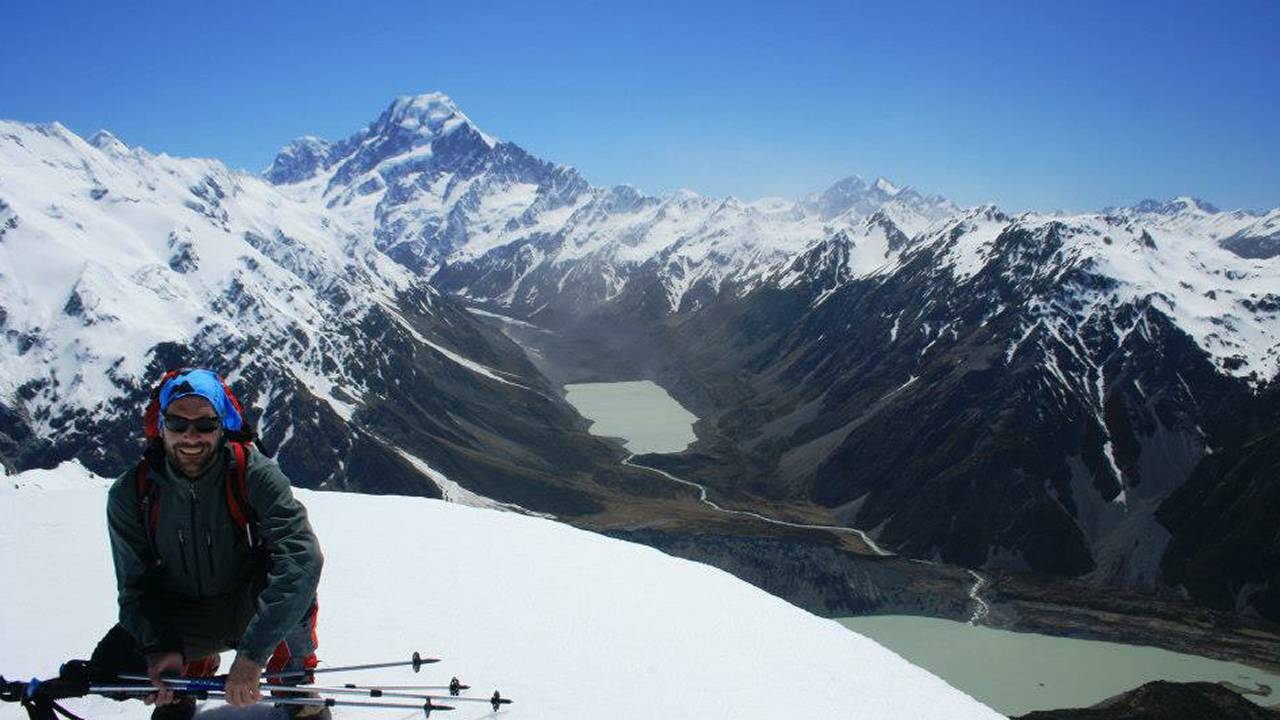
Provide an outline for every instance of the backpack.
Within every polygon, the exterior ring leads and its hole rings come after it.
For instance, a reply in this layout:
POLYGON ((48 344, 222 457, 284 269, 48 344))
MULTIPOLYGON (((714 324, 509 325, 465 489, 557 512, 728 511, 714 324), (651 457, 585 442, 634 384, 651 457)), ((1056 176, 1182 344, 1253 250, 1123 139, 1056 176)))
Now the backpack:
MULTIPOLYGON (((170 380, 191 368, 181 368, 168 371, 152 389, 144 417, 147 446, 135 470, 139 520, 147 530, 152 565, 157 571, 162 569, 155 542, 159 515, 159 494, 148 479, 148 468, 164 469, 165 456, 160 431, 160 392, 170 380)), ((247 533, 251 553, 257 555, 263 551, 263 543, 259 531, 257 514, 248 500, 247 473, 250 444, 263 451, 254 428, 245 420, 238 431, 224 431, 224 445, 231 452, 224 484, 226 502, 234 521, 241 530, 247 533)), ((243 419, 244 414, 239 401, 223 380, 223 389, 243 419)))

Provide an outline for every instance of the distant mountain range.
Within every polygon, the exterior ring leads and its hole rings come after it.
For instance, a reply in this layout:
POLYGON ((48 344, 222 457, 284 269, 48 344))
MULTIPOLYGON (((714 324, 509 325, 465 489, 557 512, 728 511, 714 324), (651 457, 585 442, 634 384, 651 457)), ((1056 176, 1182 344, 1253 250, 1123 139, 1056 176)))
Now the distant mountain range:
POLYGON ((95 451, 97 438, 123 436, 148 377, 179 358, 218 359, 263 391, 256 404, 273 408, 265 431, 288 464, 331 487, 428 494, 454 492, 569 516, 588 514, 636 489, 609 473, 617 452, 589 437, 548 379, 656 379, 702 417, 699 444, 672 463, 724 496, 745 503, 781 500, 815 503, 899 553, 958 564, 1085 576, 1100 584, 1190 594, 1221 607, 1280 616, 1273 483, 1248 468, 1276 467, 1280 364, 1280 212, 1224 212, 1191 197, 1068 216, 967 208, 889 181, 849 178, 799 201, 715 199, 685 192, 649 197, 628 186, 594 187, 571 167, 549 163, 479 130, 445 95, 397 99, 376 121, 342 141, 302 138, 283 149, 261 178, 230 172, 215 162, 152 156, 101 133, 88 144, 58 126, 0 124, 0 329, 14 350, 0 368, 0 459, 23 468, 74 455, 101 472, 119 470, 132 457, 128 442, 95 451), (541 326, 557 335, 538 368, 493 326, 462 310, 460 302, 541 326))

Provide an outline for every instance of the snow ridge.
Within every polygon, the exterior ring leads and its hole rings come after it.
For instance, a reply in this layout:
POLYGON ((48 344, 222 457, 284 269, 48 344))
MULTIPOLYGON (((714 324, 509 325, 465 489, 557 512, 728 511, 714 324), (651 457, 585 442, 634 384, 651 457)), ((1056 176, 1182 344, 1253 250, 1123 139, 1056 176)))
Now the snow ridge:
MULTIPOLYGON (((743 294, 765 284, 780 288, 810 287, 814 306, 848 283, 876 278, 879 283, 910 259, 925 256, 958 287, 973 285, 994 273, 1010 286, 1044 288, 1028 298, 1026 335, 1039 323, 1059 337, 1075 337, 1077 328, 1106 321, 1123 337, 1134 329, 1118 319, 1134 308, 1150 308, 1167 316, 1205 352, 1220 372, 1260 385, 1280 376, 1280 252, 1266 257, 1266 233, 1280 227, 1280 209, 1263 216, 1205 211, 1207 203, 1169 203, 1183 209, 1175 214, 1130 211, 1062 217, 1027 213, 1013 218, 991 204, 963 211, 907 239, 882 216, 818 242, 741 285, 743 294), (1254 238, 1247 253, 1218 238, 1254 238)), ((1009 359, 1027 339, 1009 345, 1009 359)))

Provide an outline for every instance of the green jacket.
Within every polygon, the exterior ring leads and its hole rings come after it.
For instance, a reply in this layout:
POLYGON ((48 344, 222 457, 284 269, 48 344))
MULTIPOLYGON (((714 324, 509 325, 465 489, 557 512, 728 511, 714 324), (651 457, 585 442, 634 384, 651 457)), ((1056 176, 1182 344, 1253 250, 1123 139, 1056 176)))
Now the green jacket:
MULTIPOLYGON (((246 532, 234 522, 225 493, 229 449, 225 449, 217 463, 195 481, 181 476, 166 460, 164 472, 149 468, 149 482, 156 491, 159 505, 154 543, 162 567, 154 569, 148 531, 139 513, 136 468, 119 477, 109 491, 107 517, 117 581, 120 623, 135 639, 145 654, 181 650, 182 627, 174 627, 176 614, 156 609, 167 607, 244 594, 256 582, 261 583, 261 563, 252 556, 246 532)), ((324 560, 303 506, 293 497, 290 482, 274 461, 251 449, 246 480, 248 499, 258 518, 258 527, 269 557, 265 585, 257 595, 252 614, 239 639, 238 653, 263 666, 289 630, 300 622, 314 600, 324 560)))

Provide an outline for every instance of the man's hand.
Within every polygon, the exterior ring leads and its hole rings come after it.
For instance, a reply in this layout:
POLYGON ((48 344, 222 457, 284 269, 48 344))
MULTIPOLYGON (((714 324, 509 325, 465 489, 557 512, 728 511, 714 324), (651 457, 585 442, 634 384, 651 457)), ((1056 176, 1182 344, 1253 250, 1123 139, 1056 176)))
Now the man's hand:
POLYGON ((226 701, 233 706, 248 706, 260 701, 262 697, 260 687, 262 666, 237 654, 225 682, 226 701))
POLYGON ((147 656, 147 674, 151 684, 160 689, 157 693, 147 696, 144 700, 145 704, 150 705, 154 703, 158 706, 163 706, 173 701, 173 693, 171 689, 165 686, 161 678, 167 672, 180 673, 185 665, 181 654, 176 652, 168 652, 147 656))

